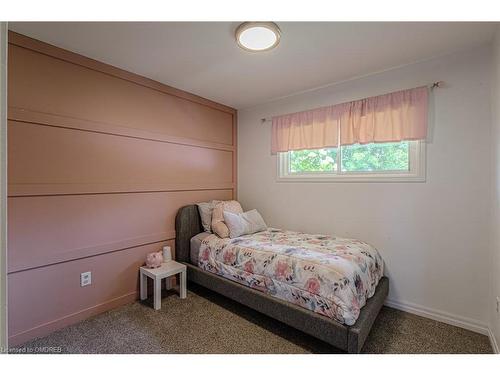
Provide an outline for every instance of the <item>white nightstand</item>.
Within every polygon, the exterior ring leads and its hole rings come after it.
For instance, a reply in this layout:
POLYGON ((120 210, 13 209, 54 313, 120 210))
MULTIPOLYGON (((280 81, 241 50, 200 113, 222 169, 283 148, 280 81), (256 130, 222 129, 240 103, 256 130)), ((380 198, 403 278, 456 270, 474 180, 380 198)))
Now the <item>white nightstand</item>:
POLYGON ((186 266, 172 260, 161 264, 160 267, 152 269, 143 266, 140 269, 140 296, 141 300, 145 300, 147 297, 147 276, 154 280, 154 306, 155 310, 159 310, 161 307, 161 283, 162 279, 178 274, 180 274, 180 298, 186 298, 186 266))

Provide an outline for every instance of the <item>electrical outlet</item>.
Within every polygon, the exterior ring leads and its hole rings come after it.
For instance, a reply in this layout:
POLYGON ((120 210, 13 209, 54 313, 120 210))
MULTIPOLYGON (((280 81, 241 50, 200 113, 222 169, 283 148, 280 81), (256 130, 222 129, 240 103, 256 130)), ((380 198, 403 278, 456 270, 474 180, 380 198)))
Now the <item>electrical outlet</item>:
POLYGON ((91 285, 92 281, 92 275, 90 271, 82 273, 81 274, 81 287, 88 286, 86 285, 91 285))

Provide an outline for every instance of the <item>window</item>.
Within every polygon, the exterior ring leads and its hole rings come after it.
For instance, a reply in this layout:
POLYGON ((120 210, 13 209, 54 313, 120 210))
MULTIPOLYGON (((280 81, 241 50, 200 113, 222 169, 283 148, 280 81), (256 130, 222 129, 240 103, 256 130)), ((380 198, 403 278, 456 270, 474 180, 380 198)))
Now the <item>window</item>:
POLYGON ((347 182, 360 181, 372 182, 383 181, 425 181, 425 142, 419 141, 404 141, 392 143, 373 143, 361 145, 359 144, 343 146, 332 148, 283 152, 278 154, 278 179, 284 181, 343 181, 347 182))

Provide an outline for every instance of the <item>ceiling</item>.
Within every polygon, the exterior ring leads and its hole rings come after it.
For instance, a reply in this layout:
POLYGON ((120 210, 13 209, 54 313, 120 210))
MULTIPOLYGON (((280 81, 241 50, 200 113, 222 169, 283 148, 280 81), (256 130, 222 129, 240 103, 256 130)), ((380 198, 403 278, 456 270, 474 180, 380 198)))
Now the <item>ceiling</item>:
POLYGON ((259 53, 246 52, 238 47, 235 41, 234 32, 239 22, 154 22, 150 23, 98 22, 69 23, 51 22, 41 23, 31 22, 23 23, 15 22, 8 25, 12 30, 187 91, 238 109, 247 108, 280 97, 426 59, 490 42, 496 24, 489 23, 371 23, 305 22, 277 22, 283 33, 280 44, 275 50, 259 53))

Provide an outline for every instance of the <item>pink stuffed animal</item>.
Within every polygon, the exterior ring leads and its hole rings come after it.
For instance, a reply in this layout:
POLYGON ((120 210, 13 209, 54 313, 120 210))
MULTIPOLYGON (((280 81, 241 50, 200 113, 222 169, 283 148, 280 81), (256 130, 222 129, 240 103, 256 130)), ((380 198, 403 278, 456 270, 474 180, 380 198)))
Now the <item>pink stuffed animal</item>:
POLYGON ((160 267, 163 261, 163 256, 161 251, 157 252, 149 253, 146 257, 146 267, 151 268, 156 268, 160 267))

